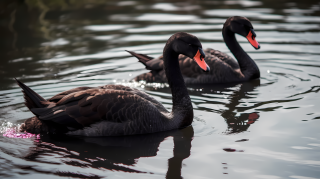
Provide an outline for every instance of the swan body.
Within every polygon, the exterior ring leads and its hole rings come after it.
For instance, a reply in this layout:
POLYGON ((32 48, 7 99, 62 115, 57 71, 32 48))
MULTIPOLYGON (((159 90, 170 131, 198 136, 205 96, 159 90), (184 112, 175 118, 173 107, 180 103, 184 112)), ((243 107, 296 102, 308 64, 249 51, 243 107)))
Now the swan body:
MULTIPOLYGON (((248 19, 244 17, 235 16, 227 19, 224 25, 222 32, 225 43, 236 58, 237 61, 225 53, 209 48, 205 50, 205 60, 210 68, 214 69, 207 73, 203 72, 196 64, 193 59, 181 54, 179 57, 179 65, 180 65, 182 74, 186 84, 208 84, 219 83, 242 82, 261 77, 260 76, 259 68, 249 56, 241 47, 238 43, 235 37, 235 33, 245 36, 254 48, 258 49, 261 47, 255 39, 256 36, 254 32, 253 27, 248 19)), ((167 82, 163 64, 163 55, 155 59, 144 54, 139 54, 131 51, 127 51, 132 55, 138 58, 139 62, 143 63, 150 72, 142 74, 134 78, 135 81, 158 82, 167 82)))
POLYGON ((33 133, 66 133, 70 135, 97 136, 114 136, 129 135, 151 133, 186 127, 192 123, 193 119, 193 111, 192 104, 182 77, 178 63, 178 55, 181 53, 195 59, 203 70, 208 70, 205 62, 203 59, 204 55, 201 49, 201 43, 196 37, 186 33, 177 33, 170 37, 164 49, 164 64, 168 79, 172 91, 173 109, 171 113, 159 102, 144 92, 133 88, 120 85, 107 85, 99 87, 78 87, 58 94, 47 100, 44 99, 20 81, 16 80, 18 84, 23 90, 26 105, 35 116, 25 121, 19 130, 33 133))

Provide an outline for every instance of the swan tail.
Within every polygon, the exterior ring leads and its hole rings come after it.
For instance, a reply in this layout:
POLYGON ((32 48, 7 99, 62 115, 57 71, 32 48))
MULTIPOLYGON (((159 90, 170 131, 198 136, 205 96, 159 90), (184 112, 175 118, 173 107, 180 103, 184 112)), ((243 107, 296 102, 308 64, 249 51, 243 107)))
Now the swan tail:
POLYGON ((48 125, 40 120, 38 117, 34 116, 34 117, 29 118, 22 124, 21 125, 19 129, 20 132, 26 132, 34 134, 38 134, 50 131, 48 125))
POLYGON ((17 83, 22 89, 23 95, 24 93, 25 105, 29 108, 30 112, 32 108, 43 108, 47 106, 46 103, 51 103, 47 101, 42 97, 27 86, 23 83, 15 78, 15 79, 17 83))
POLYGON ((153 58, 143 54, 139 54, 132 51, 125 50, 133 56, 136 57, 139 61, 139 62, 143 63, 148 69, 148 65, 147 62, 153 59, 153 58))
POLYGON ((142 54, 138 54, 134 52, 125 50, 133 56, 137 58, 139 61, 140 62, 144 64, 146 68, 146 69, 154 71, 158 71, 163 70, 164 66, 163 68, 163 60, 159 59, 160 58, 155 59, 146 55, 142 54))
POLYGON ((79 124, 71 117, 65 114, 65 110, 58 110, 54 109, 55 103, 46 100, 19 80, 15 79, 17 83, 22 89, 23 95, 24 93, 25 104, 29 109, 35 116, 26 120, 20 128, 21 133, 25 131, 27 132, 36 134, 39 133, 64 133, 68 131, 68 127, 75 127, 73 126, 79 127, 79 124))

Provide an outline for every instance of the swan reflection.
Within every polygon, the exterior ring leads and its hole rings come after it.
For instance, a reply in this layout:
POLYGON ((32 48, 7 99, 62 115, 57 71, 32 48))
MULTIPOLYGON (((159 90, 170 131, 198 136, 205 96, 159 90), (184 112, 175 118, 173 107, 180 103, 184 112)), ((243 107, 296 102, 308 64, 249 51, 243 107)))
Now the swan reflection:
POLYGON ((225 120, 228 126, 228 128, 226 132, 227 134, 238 133, 245 131, 260 117, 258 113, 254 112, 250 113, 240 113, 240 116, 235 116, 238 114, 234 111, 242 111, 249 110, 254 108, 254 106, 248 107, 244 109, 238 106, 240 104, 240 100, 243 99, 250 98, 248 94, 248 92, 252 92, 253 91, 259 86, 260 86, 260 80, 254 80, 249 82, 243 83, 241 84, 239 89, 234 91, 229 97, 230 100, 228 104, 226 104, 227 110, 225 110, 221 111, 221 115, 225 120))
MULTIPOLYGON (((254 124, 256 120, 260 117, 258 112, 245 112, 254 110, 257 106, 256 105, 244 106, 242 100, 251 98, 255 98, 257 94, 252 93, 260 84, 260 79, 255 79, 257 80, 253 80, 239 84, 226 84, 204 85, 195 85, 189 86, 189 92, 191 96, 195 96, 193 101, 196 105, 200 104, 200 105, 204 104, 203 100, 205 100, 206 105, 204 109, 201 107, 197 109, 204 110, 208 110, 209 107, 210 112, 217 113, 222 117, 223 117, 228 126, 225 133, 226 134, 240 133, 241 132, 247 131, 250 125, 254 124), (199 103, 197 97, 197 96, 201 96, 199 103), (224 109, 219 109, 222 108, 216 105, 220 105, 224 107, 224 109)), ((195 116, 196 119, 200 120, 199 117, 195 116)))
MULTIPOLYGON (((173 137, 174 146, 173 149, 173 157, 168 160, 168 169, 166 174, 166 178, 181 178, 182 161, 190 156, 191 144, 194 135, 193 126, 189 126, 184 129, 141 135, 114 137, 75 137, 47 135, 41 136, 40 142, 36 143, 36 147, 26 157, 26 159, 39 162, 45 162, 42 160, 48 156, 55 156, 56 159, 59 158, 60 162, 77 167, 89 167, 97 169, 136 173, 146 173, 153 174, 153 173, 135 169, 135 166, 141 157, 156 157, 159 150, 160 143, 169 137, 173 137)), ((60 176, 79 177, 89 176, 87 173, 67 173, 59 171, 57 172, 52 173, 60 176)), ((53 160, 47 161, 46 159, 45 163, 57 164, 53 160)), ((90 176, 93 177, 100 177, 98 176, 90 176)))

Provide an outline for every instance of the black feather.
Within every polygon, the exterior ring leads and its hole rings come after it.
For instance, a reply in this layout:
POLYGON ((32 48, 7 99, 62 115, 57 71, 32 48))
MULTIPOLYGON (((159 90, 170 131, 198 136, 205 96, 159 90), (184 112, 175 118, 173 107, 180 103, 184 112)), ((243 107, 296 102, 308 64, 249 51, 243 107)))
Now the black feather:
POLYGON ((28 108, 30 109, 35 108, 39 108, 47 106, 42 103, 43 102, 48 102, 38 94, 31 89, 27 86, 15 78, 14 78, 19 86, 22 88, 24 95, 25 99, 25 103, 28 108))

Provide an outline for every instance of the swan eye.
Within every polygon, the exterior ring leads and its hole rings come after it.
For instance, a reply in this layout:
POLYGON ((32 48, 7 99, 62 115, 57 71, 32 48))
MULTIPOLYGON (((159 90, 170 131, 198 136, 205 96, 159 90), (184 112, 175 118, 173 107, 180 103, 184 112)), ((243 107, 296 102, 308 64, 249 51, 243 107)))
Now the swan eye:
POLYGON ((199 47, 197 45, 191 44, 187 44, 190 46, 195 47, 199 47))

